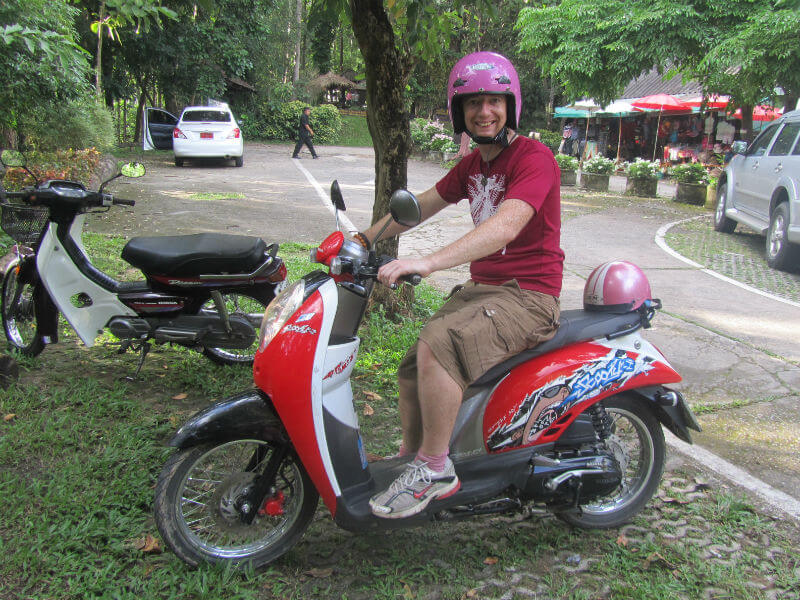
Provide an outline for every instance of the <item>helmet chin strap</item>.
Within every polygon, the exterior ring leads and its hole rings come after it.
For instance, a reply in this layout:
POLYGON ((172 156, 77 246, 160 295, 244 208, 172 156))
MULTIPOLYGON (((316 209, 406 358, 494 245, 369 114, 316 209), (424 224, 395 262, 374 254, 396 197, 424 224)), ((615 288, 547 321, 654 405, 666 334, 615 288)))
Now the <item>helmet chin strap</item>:
POLYGON ((503 148, 508 147, 509 143, 508 134, 508 129, 505 125, 495 137, 477 136, 465 128, 467 135, 477 143, 475 144, 500 144, 503 148))

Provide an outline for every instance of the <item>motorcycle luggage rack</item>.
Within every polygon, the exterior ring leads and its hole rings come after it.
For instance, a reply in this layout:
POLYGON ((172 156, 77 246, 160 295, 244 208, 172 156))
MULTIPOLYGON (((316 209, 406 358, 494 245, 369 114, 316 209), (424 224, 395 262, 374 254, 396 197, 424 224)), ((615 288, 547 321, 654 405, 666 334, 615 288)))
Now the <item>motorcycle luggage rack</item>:
POLYGON ((1 204, 2 214, 0 218, 0 225, 5 233, 19 244, 36 245, 40 241, 49 218, 49 209, 44 206, 32 206, 20 204, 14 204, 6 202, 1 204))

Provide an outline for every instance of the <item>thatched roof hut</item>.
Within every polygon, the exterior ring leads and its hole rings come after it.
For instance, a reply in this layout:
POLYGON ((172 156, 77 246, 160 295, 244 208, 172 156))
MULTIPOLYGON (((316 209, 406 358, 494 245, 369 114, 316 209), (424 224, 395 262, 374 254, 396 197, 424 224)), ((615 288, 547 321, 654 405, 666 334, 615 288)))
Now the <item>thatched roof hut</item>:
POLYGON ((352 89, 358 87, 356 83, 338 74, 329 71, 328 73, 322 74, 310 80, 307 84, 309 88, 319 91, 327 90, 332 88, 345 89, 352 89))

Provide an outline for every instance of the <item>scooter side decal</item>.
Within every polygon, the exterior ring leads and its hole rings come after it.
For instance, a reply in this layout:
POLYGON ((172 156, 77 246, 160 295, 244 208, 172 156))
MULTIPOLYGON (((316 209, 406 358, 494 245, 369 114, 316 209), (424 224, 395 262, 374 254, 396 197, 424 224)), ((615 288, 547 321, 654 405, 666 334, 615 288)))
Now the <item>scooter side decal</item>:
MULTIPOLYGON (((546 355, 518 368, 534 363, 529 369, 541 368, 542 377, 532 377, 527 385, 515 380, 512 372, 510 385, 503 389, 504 381, 492 396, 511 398, 523 396, 521 402, 508 402, 509 408, 503 412, 487 410, 484 423, 488 451, 500 451, 536 443, 544 443, 556 440, 573 418, 595 400, 632 387, 643 385, 639 378, 647 377, 647 384, 666 383, 680 379, 669 365, 647 354, 634 354, 623 348, 596 344, 581 344, 581 359, 559 364, 557 360, 547 361, 546 355), (594 347, 592 355, 586 356, 587 346, 594 347), (552 430, 553 424, 562 425, 552 430)), ((576 348, 572 346, 572 355, 576 354, 576 348)))

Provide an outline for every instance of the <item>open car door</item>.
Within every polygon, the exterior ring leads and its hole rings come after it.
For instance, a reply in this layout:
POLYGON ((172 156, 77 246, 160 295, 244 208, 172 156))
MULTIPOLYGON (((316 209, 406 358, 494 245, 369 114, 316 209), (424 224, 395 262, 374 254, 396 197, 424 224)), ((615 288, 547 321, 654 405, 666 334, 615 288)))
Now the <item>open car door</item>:
POLYGON ((175 116, 168 112, 158 108, 146 107, 143 113, 143 150, 162 149, 172 149, 173 145, 173 132, 178 120, 175 116))

